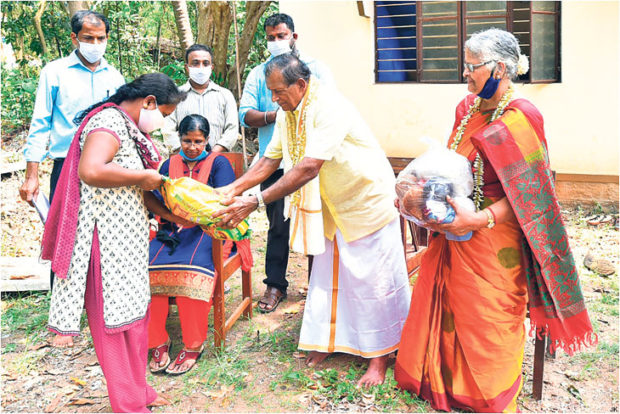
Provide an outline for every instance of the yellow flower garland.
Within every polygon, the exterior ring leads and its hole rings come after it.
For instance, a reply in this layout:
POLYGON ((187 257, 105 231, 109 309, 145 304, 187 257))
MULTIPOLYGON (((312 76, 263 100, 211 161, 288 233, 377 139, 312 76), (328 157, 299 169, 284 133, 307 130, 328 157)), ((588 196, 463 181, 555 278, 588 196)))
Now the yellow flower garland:
MULTIPOLYGON (((308 84, 308 90, 303 98, 301 107, 299 113, 299 123, 296 122, 296 118, 293 111, 289 111, 285 112, 286 116, 287 136, 287 143, 293 166, 296 166, 303 158, 305 154, 306 144, 306 119, 307 107, 315 100, 316 94, 316 82, 310 80, 308 84)), ((298 206, 300 201, 300 188, 291 194, 290 201, 291 206, 298 206)))
MULTIPOLYGON (((477 212, 481 209, 484 201, 483 188, 484 182, 483 178, 484 170, 484 165, 480 153, 478 152, 473 164, 474 174, 474 180, 473 199, 477 212)), ((462 119, 459 125, 453 142, 450 147, 451 150, 456 151, 463 137, 467 125, 470 119, 475 113, 479 111, 482 99, 477 96, 468 110, 468 112, 462 119)), ((504 93, 491 117, 489 123, 491 123, 500 117, 503 113, 505 109, 512 99, 514 91, 512 83, 504 93)))

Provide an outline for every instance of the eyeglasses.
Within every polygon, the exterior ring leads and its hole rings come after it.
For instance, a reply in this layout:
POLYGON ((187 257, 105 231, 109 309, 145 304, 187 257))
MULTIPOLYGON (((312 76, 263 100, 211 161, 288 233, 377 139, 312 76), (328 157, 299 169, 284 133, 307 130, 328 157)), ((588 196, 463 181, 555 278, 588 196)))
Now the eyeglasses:
POLYGON ((478 68, 493 62, 495 62, 495 60, 490 60, 485 62, 477 64, 465 63, 464 62, 464 66, 469 72, 473 72, 478 68))
POLYGON ((182 140, 182 143, 187 146, 191 148, 192 146, 197 147, 201 147, 206 145, 206 142, 200 143, 198 143, 186 140, 182 140))

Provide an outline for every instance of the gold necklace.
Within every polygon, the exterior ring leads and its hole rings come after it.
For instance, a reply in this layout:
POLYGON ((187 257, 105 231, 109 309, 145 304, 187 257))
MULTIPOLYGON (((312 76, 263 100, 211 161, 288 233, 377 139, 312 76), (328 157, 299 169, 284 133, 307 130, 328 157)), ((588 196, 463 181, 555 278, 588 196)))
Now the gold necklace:
MULTIPOLYGON (((473 200, 478 212, 481 208, 484 202, 483 187, 484 183, 483 179, 484 169, 484 164, 478 151, 473 164, 474 176, 473 200)), ((482 99, 477 96, 469 108, 467 114, 463 117, 457 129, 453 142, 449 148, 456 152, 458 146, 462 140, 467 125, 471 117, 480 110, 482 99)), ((501 116, 512 99, 514 89, 511 84, 504 93, 491 117, 490 124, 501 116)))

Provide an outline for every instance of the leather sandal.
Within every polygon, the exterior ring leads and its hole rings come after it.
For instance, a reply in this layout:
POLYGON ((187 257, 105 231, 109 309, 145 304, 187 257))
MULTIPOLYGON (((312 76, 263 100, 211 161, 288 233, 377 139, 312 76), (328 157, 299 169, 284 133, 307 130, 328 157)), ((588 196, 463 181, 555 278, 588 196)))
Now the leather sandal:
POLYGON ((149 369, 151 373, 158 373, 163 371, 167 369, 171 362, 170 355, 170 351, 171 341, 169 338, 168 341, 164 344, 150 350, 151 358, 154 361, 158 364, 159 368, 155 369, 152 369, 149 363, 149 369), (162 363, 164 353, 167 355, 167 359, 163 366, 162 363))
POLYGON ((166 373, 170 375, 181 375, 186 373, 193 369, 204 350, 204 343, 198 351, 191 351, 184 349, 178 354, 174 362, 173 367, 180 366, 185 362, 189 360, 194 360, 194 364, 190 365, 192 366, 187 369, 182 371, 171 371, 170 366, 166 368, 166 373))
POLYGON ((257 308, 260 312, 265 313, 270 313, 276 310, 281 301, 287 297, 287 293, 281 291, 277 288, 272 286, 268 286, 265 291, 263 297, 259 300, 257 308), (260 305, 267 306, 272 307, 268 310, 260 305))

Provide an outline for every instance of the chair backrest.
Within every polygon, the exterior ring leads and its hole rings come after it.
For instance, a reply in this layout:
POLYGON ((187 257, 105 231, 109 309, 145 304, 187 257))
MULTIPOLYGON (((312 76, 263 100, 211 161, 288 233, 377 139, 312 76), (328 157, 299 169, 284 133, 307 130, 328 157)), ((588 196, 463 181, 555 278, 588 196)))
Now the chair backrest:
POLYGON ((239 152, 224 152, 219 154, 226 157, 231 164, 232 167, 235 174, 236 178, 238 178, 243 175, 244 169, 243 154, 239 152))

